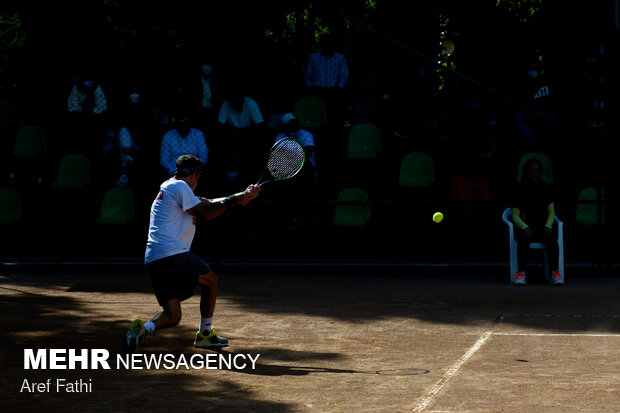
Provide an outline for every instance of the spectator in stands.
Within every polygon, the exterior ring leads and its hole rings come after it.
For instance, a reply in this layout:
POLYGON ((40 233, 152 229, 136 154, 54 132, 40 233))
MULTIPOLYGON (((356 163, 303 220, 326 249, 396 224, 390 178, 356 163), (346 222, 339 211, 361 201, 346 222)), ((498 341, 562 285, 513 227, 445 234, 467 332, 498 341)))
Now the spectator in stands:
POLYGON ((129 186, 131 182, 130 178, 133 174, 134 158, 140 150, 136 145, 130 129, 124 125, 119 128, 112 126, 107 130, 106 137, 106 142, 103 148, 103 171, 97 171, 107 173, 112 170, 116 177, 115 185, 121 187, 129 186))
POLYGON ((131 85, 124 96, 123 102, 119 110, 120 112, 117 117, 120 118, 120 122, 131 130, 134 136, 136 142, 142 143, 144 139, 143 135, 147 133, 154 123, 154 119, 151 108, 144 95, 141 88, 136 85, 131 85))
POLYGON ((190 117, 183 115, 176 121, 176 127, 165 133, 162 140, 160 152, 160 165, 168 176, 173 175, 176 169, 176 160, 182 155, 188 154, 195 156, 202 162, 203 166, 207 164, 209 151, 207 145, 203 132, 192 127, 190 117))
POLYGON ((349 121, 346 89, 349 79, 349 71, 347 61, 344 55, 336 51, 336 44, 335 37, 329 33, 323 35, 320 41, 320 50, 309 54, 304 74, 305 85, 309 94, 321 97, 325 101, 326 121, 324 135, 330 136, 331 144, 334 149, 325 153, 322 162, 329 169, 339 161, 334 158, 335 154, 331 152, 342 153, 346 146, 345 122, 349 121))
POLYGON ((292 113, 287 113, 282 116, 281 120, 282 130, 277 135, 275 140, 276 142, 280 140, 288 137, 296 139, 301 143, 305 150, 306 160, 310 165, 311 169, 316 172, 315 140, 313 135, 311 132, 301 129, 299 123, 298 119, 296 119, 292 113))
POLYGON ((225 127, 229 135, 234 136, 248 136, 252 133, 252 129, 264 123, 263 115, 256 101, 250 97, 245 96, 238 90, 233 90, 225 101, 221 105, 218 117, 218 121, 221 126, 225 127))
POLYGON ((346 59, 341 53, 335 51, 335 44, 333 36, 329 34, 325 34, 321 40, 321 50, 311 53, 308 58, 304 76, 305 84, 308 89, 318 89, 324 92, 331 90, 344 89, 348 82, 349 71, 346 59))
POLYGON ((215 121, 215 100, 213 94, 213 75, 214 67, 210 64, 202 64, 200 72, 200 89, 201 93, 200 98, 200 102, 198 114, 198 123, 202 130, 210 130, 215 121))
POLYGON ((347 62, 344 55, 336 51, 336 45, 335 38, 330 33, 323 35, 320 44, 320 50, 312 53, 308 57, 306 68, 304 74, 305 84, 311 94, 315 94, 323 98, 326 103, 327 117, 328 123, 332 126, 338 127, 344 122, 345 108, 345 89, 349 80, 349 71, 347 62))
POLYGON ((513 284, 526 284, 526 273, 525 269, 528 261, 530 251, 529 242, 544 242, 547 248, 549 261, 552 265, 551 283, 557 285, 562 284, 562 278, 558 266, 559 247, 557 241, 557 235, 554 230, 555 211, 554 202, 554 196, 551 186, 542 180, 542 162, 535 158, 530 158, 523 166, 522 179, 516 190, 512 208, 513 212, 512 218, 515 225, 515 238, 518 243, 518 273, 513 275, 513 284))
POLYGON ((104 136, 105 126, 105 116, 108 108, 107 103, 106 96, 101 85, 89 71, 78 77, 69 94, 67 108, 69 117, 68 120, 69 145, 73 151, 80 150, 92 156, 98 154, 104 136))
POLYGON ((82 76, 77 78, 77 80, 71 90, 68 100, 68 113, 77 113, 101 115, 107 108, 107 102, 105 94, 101 86, 91 73, 86 73, 82 76))
POLYGON ((214 141, 216 145, 214 152, 217 158, 216 163, 225 169, 226 177, 230 180, 237 180, 240 175, 244 175, 249 171, 255 171, 262 159, 256 153, 262 153, 265 146, 264 137, 264 119, 261 111, 256 101, 252 98, 244 95, 235 87, 220 107, 218 118, 218 125, 219 133, 214 141))
POLYGON ((128 88, 122 99, 117 103, 118 110, 111 113, 106 134, 106 141, 103 147, 103 156, 101 168, 107 181, 110 174, 114 175, 114 182, 116 186, 130 186, 136 178, 140 181, 140 170, 148 169, 159 164, 160 143, 158 139, 156 145, 147 138, 154 135, 154 120, 152 112, 145 102, 139 87, 134 84, 128 88), (146 168, 134 168, 136 161, 141 164, 148 163, 152 160, 146 158, 154 158, 154 164, 146 168))

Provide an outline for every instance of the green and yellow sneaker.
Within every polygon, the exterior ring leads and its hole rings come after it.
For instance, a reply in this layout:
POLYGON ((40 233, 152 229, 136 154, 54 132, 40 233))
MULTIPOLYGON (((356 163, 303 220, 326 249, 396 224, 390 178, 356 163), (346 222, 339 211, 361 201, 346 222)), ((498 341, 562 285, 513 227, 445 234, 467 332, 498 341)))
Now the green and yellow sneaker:
POLYGON ((198 331, 195 336, 194 345, 199 348, 219 348, 224 347, 228 345, 228 339, 218 336, 214 329, 211 329, 208 334, 198 331))
POLYGON ((121 348, 121 354, 140 353, 140 346, 143 340, 146 335, 146 331, 143 320, 139 319, 135 319, 131 324, 127 333, 123 340, 121 348))

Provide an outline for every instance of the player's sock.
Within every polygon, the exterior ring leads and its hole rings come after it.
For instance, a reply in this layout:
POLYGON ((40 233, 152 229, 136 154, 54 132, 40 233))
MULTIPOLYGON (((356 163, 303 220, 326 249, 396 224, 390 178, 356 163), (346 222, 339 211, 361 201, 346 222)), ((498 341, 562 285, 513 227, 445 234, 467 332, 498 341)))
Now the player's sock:
POLYGON ((147 321, 149 322, 144 323, 144 326, 148 335, 152 334, 155 330, 155 324, 151 321, 147 321))
POLYGON ((200 319, 200 326, 199 331, 202 332, 210 332, 212 325, 213 321, 213 317, 206 317, 206 318, 201 316, 200 319))

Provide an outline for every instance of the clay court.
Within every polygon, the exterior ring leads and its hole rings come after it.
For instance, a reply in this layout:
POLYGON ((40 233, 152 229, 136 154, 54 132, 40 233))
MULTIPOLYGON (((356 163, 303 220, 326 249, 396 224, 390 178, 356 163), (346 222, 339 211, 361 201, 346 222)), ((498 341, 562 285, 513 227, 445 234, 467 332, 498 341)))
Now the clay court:
MULTIPOLYGON (((57 370, 23 370, 23 348, 108 349, 114 358, 129 323, 134 317, 148 318, 159 310, 140 266, 120 268, 3 269, 0 290, 3 342, 1 356, 3 371, 0 381, 4 411, 186 411, 259 412, 611 412, 620 411, 620 280, 589 269, 569 269, 565 287, 554 287, 535 281, 524 287, 510 287, 504 268, 373 268, 347 272, 332 268, 239 269, 221 272, 220 292, 214 327, 232 343, 220 353, 260 355, 255 369, 163 369, 57 370), (93 391, 86 393, 20 392, 23 381, 40 382, 57 378, 90 380, 93 391)), ((194 355, 214 352, 193 348, 193 337, 198 324, 198 294, 184 303, 184 317, 179 327, 160 331, 144 340, 143 351, 148 354, 194 355)))

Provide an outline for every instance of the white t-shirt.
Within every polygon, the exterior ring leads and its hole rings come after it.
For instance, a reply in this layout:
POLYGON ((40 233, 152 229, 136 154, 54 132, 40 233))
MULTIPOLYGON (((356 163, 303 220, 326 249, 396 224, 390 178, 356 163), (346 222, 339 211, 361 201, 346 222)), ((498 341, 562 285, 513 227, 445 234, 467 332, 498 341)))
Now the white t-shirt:
POLYGON ((244 128, 264 122, 261 112, 257 103, 251 98, 245 96, 242 110, 239 112, 233 109, 228 100, 224 101, 220 109, 218 117, 218 122, 223 125, 233 126, 239 128, 244 128))
POLYGON ((148 237, 145 255, 145 263, 189 251, 195 234, 195 228, 194 217, 186 211, 197 205, 201 202, 186 182, 173 177, 166 181, 160 186, 160 190, 151 207, 148 237))

